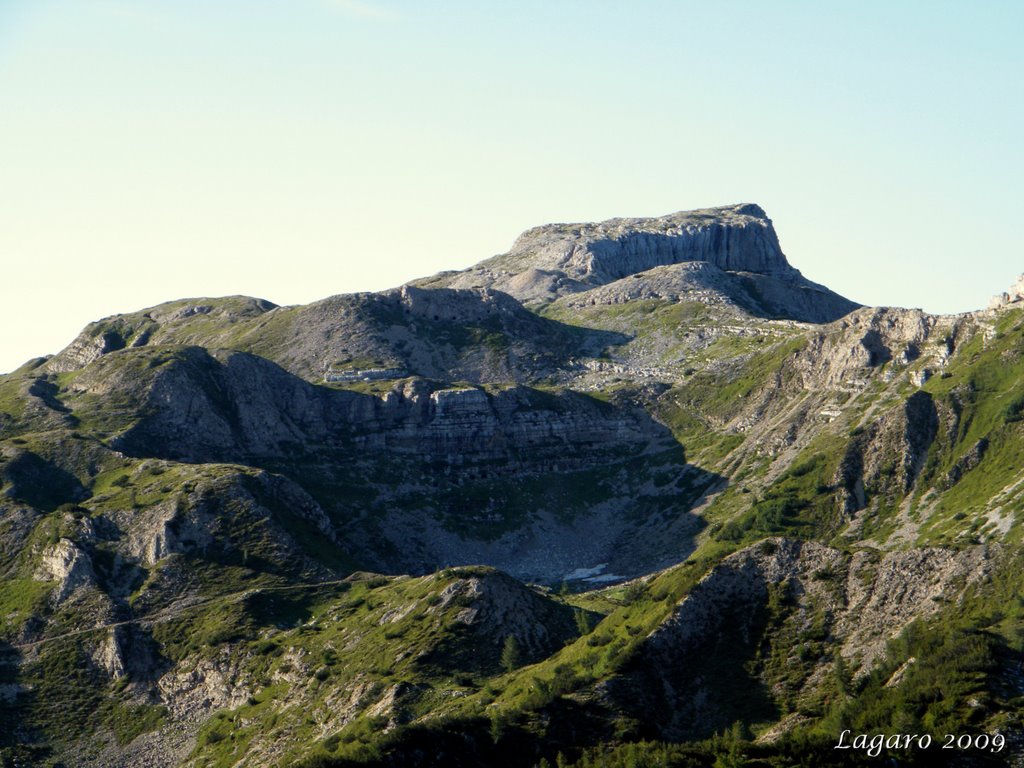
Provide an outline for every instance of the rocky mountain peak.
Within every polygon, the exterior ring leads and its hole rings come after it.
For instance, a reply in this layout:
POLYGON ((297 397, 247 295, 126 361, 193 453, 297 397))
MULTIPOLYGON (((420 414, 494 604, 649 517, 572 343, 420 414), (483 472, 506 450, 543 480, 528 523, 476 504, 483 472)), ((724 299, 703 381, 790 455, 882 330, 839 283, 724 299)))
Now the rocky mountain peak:
POLYGON ((536 268, 559 269, 571 277, 590 284, 600 284, 659 266, 695 261, 707 262, 726 270, 785 275, 794 272, 782 252, 771 221, 759 206, 752 204, 739 205, 679 212, 656 218, 618 218, 594 224, 547 225, 529 230, 518 238, 509 255, 530 257, 536 268))
POLYGON ((763 276, 795 284, 810 284, 787 262, 770 218, 759 205, 748 203, 680 212, 652 218, 617 218, 595 223, 550 224, 529 229, 517 238, 509 252, 484 261, 466 271, 445 273, 416 283, 424 287, 476 288, 487 287, 503 291, 528 304, 545 303, 568 294, 579 293, 660 267, 700 262, 726 272, 763 276))

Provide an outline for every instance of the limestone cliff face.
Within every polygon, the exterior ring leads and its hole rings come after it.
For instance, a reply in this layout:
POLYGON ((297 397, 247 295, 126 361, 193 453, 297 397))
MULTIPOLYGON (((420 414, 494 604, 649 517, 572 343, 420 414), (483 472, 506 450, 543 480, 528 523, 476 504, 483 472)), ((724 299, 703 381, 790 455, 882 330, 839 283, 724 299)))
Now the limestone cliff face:
POLYGON ((812 336, 806 349, 801 353, 799 363, 805 387, 809 389, 836 389, 854 391, 863 387, 872 373, 889 364, 889 371, 914 369, 926 372, 925 377, 938 372, 943 368, 962 339, 979 332, 978 320, 970 316, 936 316, 914 309, 880 307, 860 309, 823 328, 812 336))
POLYGON ((381 431, 367 433, 358 440, 363 445, 411 455, 428 455, 449 460, 468 461, 506 457, 512 453, 534 454, 532 459, 524 454, 520 460, 527 462, 558 453, 566 464, 574 463, 570 451, 586 449, 598 452, 603 448, 623 447, 643 443, 653 434, 627 412, 613 412, 583 398, 552 399, 546 403, 534 392, 525 388, 512 388, 489 394, 474 388, 451 388, 432 390, 421 381, 414 380, 398 392, 389 393, 372 405, 381 431))
POLYGON ((71 541, 67 539, 61 539, 57 544, 47 550, 41 555, 35 575, 35 580, 56 582, 57 586, 52 596, 54 603, 61 603, 80 587, 92 585, 95 581, 92 565, 88 556, 71 541))
POLYGON ((796 274, 783 255, 771 221, 759 206, 747 205, 678 213, 651 219, 614 219, 596 224, 572 225, 551 225, 530 230, 519 237, 509 253, 510 259, 529 258, 535 268, 563 270, 569 278, 589 284, 601 284, 659 266, 695 261, 706 262, 723 270, 792 276, 796 274))
POLYGON ((89 333, 90 329, 85 330, 66 348, 45 364, 47 369, 58 373, 76 370, 85 366, 103 355, 124 347, 123 339, 114 332, 100 332, 95 335, 89 333))
MULTIPOLYGON (((660 267, 701 263, 726 273, 741 273, 770 278, 794 288, 813 290, 824 303, 845 304, 840 308, 801 310, 798 319, 829 320, 851 311, 856 305, 807 280, 789 264, 782 251, 771 221, 758 205, 746 204, 682 212, 656 218, 625 218, 590 224, 556 224, 534 228, 521 235, 507 254, 497 256, 463 272, 443 274, 419 283, 431 287, 446 285, 454 288, 491 287, 506 292, 525 303, 543 303, 565 295, 582 293, 629 276, 637 276, 660 267)), ((785 312, 789 302, 781 301, 775 310, 785 312)))
POLYGON ((94 369, 73 384, 81 395, 103 395, 145 415, 118 437, 115 444, 127 453, 197 461, 208 460, 237 461, 247 457, 275 458, 317 452, 372 450, 421 457, 468 462, 506 458, 521 453, 526 464, 560 455, 568 463, 575 451, 617 450, 649 440, 656 425, 625 410, 617 411, 584 396, 549 396, 522 386, 488 392, 474 387, 438 387, 420 379, 410 379, 379 396, 316 387, 260 358, 239 352, 212 355, 195 347, 142 372, 104 372, 105 365, 94 369))

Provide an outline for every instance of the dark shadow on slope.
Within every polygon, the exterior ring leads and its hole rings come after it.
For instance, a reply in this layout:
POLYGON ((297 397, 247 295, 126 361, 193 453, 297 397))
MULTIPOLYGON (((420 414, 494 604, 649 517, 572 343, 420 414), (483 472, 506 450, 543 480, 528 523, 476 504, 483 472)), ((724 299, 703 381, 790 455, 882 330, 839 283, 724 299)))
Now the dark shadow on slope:
POLYGON ((765 722, 777 720, 782 714, 764 682, 756 674, 762 647, 770 629, 768 609, 768 583, 762 573, 747 573, 748 578, 740 588, 729 573, 719 575, 720 586, 710 583, 691 595, 678 611, 678 619, 645 642, 642 652, 635 654, 619 675, 607 681, 608 698, 621 712, 638 722, 640 737, 674 741, 702 739, 727 730, 733 722, 765 722))
POLYGON ((737 289, 730 294, 739 305, 753 316, 768 319, 786 319, 820 324, 835 321, 862 306, 828 289, 814 285, 802 278, 795 280, 782 279, 769 275, 728 273, 737 289))
POLYGON ((173 667, 173 663, 162 654, 159 644, 153 639, 151 630, 141 626, 129 626, 119 634, 118 639, 125 664, 125 671, 129 679, 135 683, 142 683, 155 686, 158 680, 173 667))
POLYGON ((861 341, 862 346, 868 351, 869 358, 868 365, 872 367, 878 367, 888 362, 892 359, 892 354, 890 349, 886 345, 884 339, 878 331, 870 328, 865 334, 861 341))
POLYGON ((57 398, 58 388, 53 382, 40 378, 36 378, 32 383, 27 390, 28 394, 38 399, 45 404, 48 408, 62 414, 69 414, 72 412, 57 398))
MULTIPOLYGON (((22 742, 25 736, 21 731, 22 714, 17 695, 11 696, 0 696, 0 759, 8 757, 7 750, 22 742)), ((18 685, 19 680, 19 670, 20 654, 15 648, 5 641, 0 641, 0 686, 6 687, 18 685)))
POLYGON ((4 495, 50 513, 63 504, 77 502, 89 497, 89 493, 75 476, 28 450, 19 453, 0 467, 0 481, 8 486, 4 491, 4 495))
POLYGON ((691 240, 674 235, 644 232, 630 234, 622 238, 594 242, 589 246, 593 256, 593 268, 601 284, 637 275, 657 267, 697 262, 713 265, 716 273, 727 277, 726 293, 752 315, 772 319, 788 319, 818 323, 836 320, 861 306, 824 287, 808 281, 787 263, 771 230, 756 231, 716 225, 711 228, 706 248, 702 249, 691 240))
POLYGON ((314 606, 329 599, 337 599, 350 589, 350 584, 344 583, 314 588, 298 585, 292 589, 280 588, 270 591, 258 591, 245 599, 246 610, 258 625, 262 627, 274 625, 280 628, 300 626, 312 618, 314 606))

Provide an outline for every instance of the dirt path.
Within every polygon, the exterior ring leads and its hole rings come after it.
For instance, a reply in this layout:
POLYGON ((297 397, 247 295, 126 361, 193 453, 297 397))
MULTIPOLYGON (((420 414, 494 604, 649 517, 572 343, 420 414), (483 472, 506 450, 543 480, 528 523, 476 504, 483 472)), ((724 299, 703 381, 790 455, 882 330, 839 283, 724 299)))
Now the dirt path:
POLYGON ((25 643, 16 643, 9 646, 14 649, 29 649, 71 637, 114 629, 118 627, 132 625, 151 625, 174 618, 188 609, 220 601, 244 599, 259 593, 276 592, 341 585, 347 580, 333 580, 322 582, 252 588, 233 593, 204 598, 179 601, 148 616, 119 621, 71 631, 25 643))

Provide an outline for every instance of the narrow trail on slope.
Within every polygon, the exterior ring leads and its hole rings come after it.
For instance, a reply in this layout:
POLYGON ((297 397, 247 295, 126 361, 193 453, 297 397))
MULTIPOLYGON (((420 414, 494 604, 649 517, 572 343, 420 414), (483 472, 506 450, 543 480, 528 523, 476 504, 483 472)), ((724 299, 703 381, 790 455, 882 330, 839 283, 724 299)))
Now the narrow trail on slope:
POLYGON ((259 593, 334 586, 349 582, 344 579, 321 582, 251 588, 232 593, 203 598, 180 601, 158 611, 152 615, 99 625, 92 627, 74 630, 30 642, 9 644, 11 649, 29 649, 71 637, 113 629, 118 627, 136 624, 141 625, 151 625, 174 618, 188 609, 220 601, 235 599, 243 599, 259 593))

